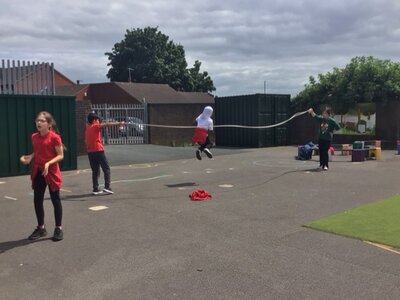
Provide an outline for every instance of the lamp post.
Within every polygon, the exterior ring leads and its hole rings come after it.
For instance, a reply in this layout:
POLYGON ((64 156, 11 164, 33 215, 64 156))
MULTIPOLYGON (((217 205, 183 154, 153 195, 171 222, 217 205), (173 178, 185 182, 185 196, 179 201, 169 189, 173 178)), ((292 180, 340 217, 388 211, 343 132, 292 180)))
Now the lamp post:
POLYGON ((132 82, 131 75, 131 71, 135 71, 134 70, 133 68, 128 68, 129 78, 129 82, 132 82))

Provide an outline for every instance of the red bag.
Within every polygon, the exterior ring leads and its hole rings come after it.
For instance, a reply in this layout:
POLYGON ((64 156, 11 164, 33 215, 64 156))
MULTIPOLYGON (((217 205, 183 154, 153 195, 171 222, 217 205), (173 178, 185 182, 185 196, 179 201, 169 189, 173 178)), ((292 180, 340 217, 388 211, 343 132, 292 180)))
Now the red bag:
POLYGON ((208 131, 206 129, 200 128, 196 128, 194 134, 192 138, 192 144, 194 145, 197 143, 201 145, 204 144, 208 135, 208 131))
POLYGON ((188 196, 190 197, 192 201, 196 201, 211 200, 212 198, 212 196, 208 191, 204 190, 195 190, 188 196))

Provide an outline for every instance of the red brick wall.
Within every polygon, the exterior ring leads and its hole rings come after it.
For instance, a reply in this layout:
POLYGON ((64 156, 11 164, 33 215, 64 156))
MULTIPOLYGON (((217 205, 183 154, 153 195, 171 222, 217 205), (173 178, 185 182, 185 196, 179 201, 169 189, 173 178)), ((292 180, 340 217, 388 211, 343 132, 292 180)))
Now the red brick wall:
POLYGON ((86 152, 85 136, 85 130, 87 122, 87 116, 91 111, 91 104, 90 100, 83 100, 81 101, 76 101, 76 117, 77 139, 77 155, 84 155, 88 152, 86 152))
POLYGON ((61 74, 57 71, 55 69, 54 75, 55 85, 56 87, 61 86, 65 86, 74 85, 74 82, 73 82, 61 74))

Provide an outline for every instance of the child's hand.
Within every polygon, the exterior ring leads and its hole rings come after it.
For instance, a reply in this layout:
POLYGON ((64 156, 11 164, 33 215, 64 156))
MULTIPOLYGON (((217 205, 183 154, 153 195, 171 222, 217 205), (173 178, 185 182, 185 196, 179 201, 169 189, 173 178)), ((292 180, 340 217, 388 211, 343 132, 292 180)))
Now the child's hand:
POLYGON ((42 173, 42 174, 44 177, 48 175, 48 171, 50 163, 49 165, 48 161, 47 163, 45 163, 43 172, 42 173))
POLYGON ((20 158, 20 162, 25 165, 31 164, 30 163, 32 159, 32 156, 30 155, 22 155, 20 158))
POLYGON ((308 113, 310 114, 314 113, 314 111, 311 107, 309 110, 308 108, 308 113))

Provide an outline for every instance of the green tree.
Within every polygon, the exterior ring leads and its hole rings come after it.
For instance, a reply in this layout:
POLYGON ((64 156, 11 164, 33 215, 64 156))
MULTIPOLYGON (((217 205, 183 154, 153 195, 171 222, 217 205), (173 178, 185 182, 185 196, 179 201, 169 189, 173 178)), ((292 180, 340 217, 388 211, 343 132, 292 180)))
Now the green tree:
POLYGON ((190 91, 203 92, 215 91, 215 88, 212 80, 207 71, 201 72, 200 71, 201 65, 200 61, 196 60, 192 68, 188 69, 189 77, 189 81, 187 85, 187 89, 190 91))
POLYGON ((311 77, 301 92, 293 99, 293 103, 299 108, 304 108, 317 105, 326 104, 334 106, 337 113, 344 114, 357 103, 363 103, 380 102, 392 100, 400 101, 400 63, 387 60, 383 60, 372 57, 363 57, 354 57, 346 67, 341 69, 335 68, 330 72, 318 75, 318 81, 311 77))
POLYGON ((207 72, 200 73, 200 69, 201 63, 197 60, 193 68, 188 68, 185 56, 185 51, 183 46, 175 43, 166 35, 159 31, 158 27, 147 27, 143 29, 138 28, 136 29, 127 30, 124 39, 115 44, 111 52, 105 53, 109 60, 108 65, 110 68, 106 76, 112 81, 127 81, 130 79, 135 82, 168 84, 177 90, 207 92, 215 90, 213 82, 207 72))

